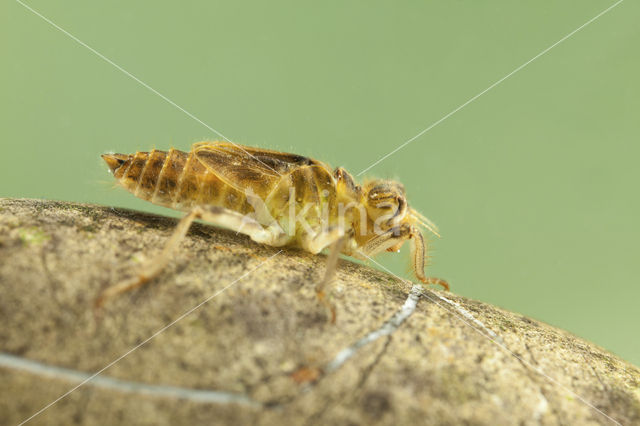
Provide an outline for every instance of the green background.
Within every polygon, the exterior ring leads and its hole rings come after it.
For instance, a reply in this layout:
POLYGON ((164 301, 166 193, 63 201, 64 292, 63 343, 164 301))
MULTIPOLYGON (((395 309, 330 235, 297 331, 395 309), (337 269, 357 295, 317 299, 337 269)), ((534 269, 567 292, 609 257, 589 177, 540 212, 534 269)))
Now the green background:
MULTIPOLYGON (((638 196, 640 113, 640 3, 627 0, 369 171, 366 175, 398 179, 406 185, 411 204, 439 225, 444 238, 433 239, 432 264, 427 273, 450 280, 454 292, 529 315, 593 341, 640 365, 638 258, 640 203, 638 196)), ((300 2, 104 2, 31 0, 27 4, 235 142, 311 156, 357 173, 613 4, 603 0, 557 1, 327 2, 304 5, 300 2)), ((105 204, 175 215, 116 188, 99 157, 105 151, 130 152, 173 147, 188 150, 192 142, 218 137, 210 130, 58 30, 15 1, 0 5, 0 35, 2 66, 0 70, 0 196, 48 198, 105 204)), ((410 278, 406 247, 401 255, 385 254, 379 260, 397 273, 410 278)))

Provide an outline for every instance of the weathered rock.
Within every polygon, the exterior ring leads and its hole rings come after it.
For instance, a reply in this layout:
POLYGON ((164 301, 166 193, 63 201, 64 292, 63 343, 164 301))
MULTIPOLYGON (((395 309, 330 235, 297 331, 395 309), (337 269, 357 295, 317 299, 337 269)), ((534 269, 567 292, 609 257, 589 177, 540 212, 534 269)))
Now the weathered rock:
POLYGON ((337 324, 328 324, 326 313, 316 302, 313 286, 323 271, 324 257, 260 246, 241 235, 196 223, 165 272, 150 284, 112 300, 96 315, 92 303, 102 289, 133 273, 142 260, 157 254, 171 232, 176 220, 132 211, 51 201, 0 199, 0 424, 15 424, 30 418, 29 424, 520 424, 584 424, 640 424, 640 370, 605 351, 566 332, 510 312, 441 291, 421 290, 389 275, 342 260, 332 299, 337 308, 337 324), (98 370, 102 374, 85 383, 98 370))

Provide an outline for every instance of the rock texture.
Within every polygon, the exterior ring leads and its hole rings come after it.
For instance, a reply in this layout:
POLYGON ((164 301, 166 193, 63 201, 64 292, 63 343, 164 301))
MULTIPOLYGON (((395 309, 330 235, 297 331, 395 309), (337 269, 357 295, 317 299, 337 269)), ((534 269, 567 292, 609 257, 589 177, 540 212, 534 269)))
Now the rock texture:
POLYGON ((322 274, 325 257, 259 246, 241 235, 196 223, 165 272, 150 284, 112 300, 100 311, 94 311, 93 302, 102 289, 133 273, 140 262, 157 254, 176 224, 174 219, 107 207, 38 200, 0 199, 0 424, 120 424, 257 424, 261 425, 366 424, 486 425, 507 424, 640 424, 640 370, 617 357, 566 332, 486 304, 436 290, 425 290, 378 271, 342 259, 331 298, 337 309, 337 324, 328 323, 326 313, 315 299, 314 284, 322 274))

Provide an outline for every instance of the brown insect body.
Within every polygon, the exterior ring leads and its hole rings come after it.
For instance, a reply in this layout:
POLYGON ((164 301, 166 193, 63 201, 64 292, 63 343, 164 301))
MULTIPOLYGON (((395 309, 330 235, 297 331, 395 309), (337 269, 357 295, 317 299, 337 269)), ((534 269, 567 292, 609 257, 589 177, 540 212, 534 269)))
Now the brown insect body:
POLYGON ((132 155, 114 154, 105 154, 103 157, 122 186, 138 197, 158 205, 182 211, 188 211, 196 205, 219 205, 232 210, 247 213, 245 208, 250 208, 243 193, 227 185, 195 158, 194 153, 171 149, 167 151, 152 150, 151 152, 138 152, 132 155))
MULTIPOLYGON (((196 206, 219 206, 244 215, 255 213, 254 208, 247 198, 247 189, 263 200, 270 214, 291 237, 281 245, 299 245, 305 231, 298 226, 294 231, 288 219, 292 206, 297 207, 306 204, 310 206, 305 212, 303 219, 313 228, 319 229, 323 219, 323 211, 331 226, 338 226, 338 202, 349 203, 360 203, 361 190, 353 184, 353 179, 342 169, 337 169, 333 175, 326 164, 306 157, 245 147, 238 149, 236 145, 224 142, 212 143, 203 142, 195 145, 189 153, 177 150, 142 152, 130 155, 120 154, 106 154, 102 156, 121 185, 138 197, 156 204, 182 211, 189 211, 196 206), (296 199, 290 199, 293 193, 296 199)), ((267 227, 268 221, 257 220, 267 227)))
POLYGON ((424 217, 408 206, 403 185, 396 182, 383 180, 367 181, 363 187, 356 185, 351 175, 342 168, 331 169, 322 162, 298 155, 242 146, 229 142, 201 142, 194 145, 189 153, 177 150, 142 152, 130 155, 118 154, 104 154, 103 158, 120 184, 135 195, 156 204, 183 211, 192 212, 192 218, 201 218, 246 234, 258 242, 274 246, 297 246, 312 253, 317 253, 328 247, 334 247, 342 253, 364 259, 386 250, 396 252, 405 241, 412 239, 414 272, 422 282, 449 287, 443 280, 424 277, 426 244, 418 225, 436 233, 435 226, 424 217))

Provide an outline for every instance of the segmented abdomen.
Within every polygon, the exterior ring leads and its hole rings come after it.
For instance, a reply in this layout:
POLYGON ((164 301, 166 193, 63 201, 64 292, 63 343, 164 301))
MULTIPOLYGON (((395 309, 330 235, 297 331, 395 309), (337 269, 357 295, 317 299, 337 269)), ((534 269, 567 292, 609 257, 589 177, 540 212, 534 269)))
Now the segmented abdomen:
POLYGON ((113 171, 114 175, 124 187, 138 197, 153 203, 179 210, 188 210, 197 205, 217 205, 243 213, 250 212, 250 206, 247 202, 244 194, 227 185, 195 158, 193 152, 188 153, 172 149, 168 151, 153 150, 149 152, 139 152, 134 155, 130 155, 117 169, 113 171))

